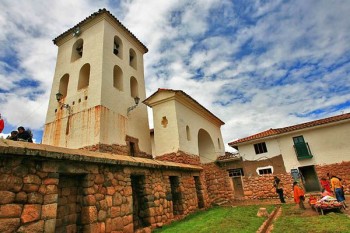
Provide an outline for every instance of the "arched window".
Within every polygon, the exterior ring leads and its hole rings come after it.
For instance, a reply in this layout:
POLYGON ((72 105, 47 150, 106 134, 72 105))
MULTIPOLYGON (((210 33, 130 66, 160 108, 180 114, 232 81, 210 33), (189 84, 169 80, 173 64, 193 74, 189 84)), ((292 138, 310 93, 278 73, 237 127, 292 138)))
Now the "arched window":
POLYGON ((118 90, 123 91, 123 73, 120 67, 116 65, 114 66, 113 75, 113 86, 118 89, 118 90))
POLYGON ((89 83, 90 73, 90 64, 86 63, 88 64, 83 65, 83 66, 80 71, 79 78, 78 86, 78 90, 80 90, 80 89, 88 87, 89 83))
POLYGON ((67 96, 67 92, 69 80, 69 74, 65 74, 65 75, 61 77, 59 85, 59 93, 61 93, 63 98, 67 96))
POLYGON ((218 142, 218 148, 221 149, 221 145, 219 137, 217 140, 218 142))
POLYGON ((78 39, 74 44, 72 48, 71 62, 72 62, 82 57, 83 55, 83 39, 78 39))
POLYGON ((189 141, 191 140, 190 129, 188 125, 186 127, 186 133, 188 142, 189 141))
POLYGON ((129 65, 136 69, 137 69, 137 59, 135 51, 132 49, 130 49, 129 52, 129 65))
POLYGON ((135 77, 132 76, 130 79, 130 91, 131 97, 136 98, 134 97, 139 97, 138 94, 138 83, 135 77))
POLYGON ((120 58, 122 58, 123 51, 122 47, 123 48, 121 39, 117 36, 115 36, 114 39, 113 49, 113 53, 120 58))

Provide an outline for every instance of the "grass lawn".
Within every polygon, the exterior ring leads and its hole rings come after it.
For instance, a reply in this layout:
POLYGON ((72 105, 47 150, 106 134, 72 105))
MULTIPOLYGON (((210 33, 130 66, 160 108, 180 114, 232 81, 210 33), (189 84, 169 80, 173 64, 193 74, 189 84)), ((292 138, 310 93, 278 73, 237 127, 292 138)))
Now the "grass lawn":
POLYGON ((329 212, 324 215, 319 215, 308 207, 306 211, 301 210, 294 205, 283 205, 282 214, 274 223, 272 233, 301 233, 299 232, 308 233, 346 233, 350 233, 350 218, 346 214, 333 212, 329 212))
MULTIPOLYGON (((256 216, 257 212, 260 207, 266 207, 269 213, 271 213, 275 206, 271 205, 264 206, 260 205, 254 205, 250 206, 224 207, 218 207, 212 208, 206 211, 200 211, 186 217, 184 220, 173 223, 160 229, 157 229, 153 232, 160 233, 218 233, 249 233, 256 232, 266 218, 260 218, 256 216)), ((301 210, 294 204, 282 205, 282 214, 273 223, 273 228, 272 233, 350 233, 350 217, 343 213, 328 212, 327 214, 323 215, 318 214, 309 207, 306 211, 301 210)))
MULTIPOLYGON (((206 211, 200 211, 195 213, 188 216, 183 220, 178 222, 173 223, 160 229, 155 230, 154 232, 161 233, 159 232, 166 233, 212 233, 249 233, 256 232, 258 229, 267 218, 261 218, 256 216, 259 208, 263 206, 252 205, 252 206, 224 207, 218 207, 212 208, 206 211)), ((270 214, 275 206, 271 205, 265 206, 270 214)))

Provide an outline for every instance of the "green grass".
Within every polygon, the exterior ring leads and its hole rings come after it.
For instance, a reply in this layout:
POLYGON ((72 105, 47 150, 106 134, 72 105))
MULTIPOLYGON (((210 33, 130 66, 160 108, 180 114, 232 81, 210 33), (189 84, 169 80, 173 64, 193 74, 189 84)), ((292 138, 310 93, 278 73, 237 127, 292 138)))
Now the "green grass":
POLYGON ((301 233, 299 232, 308 233, 350 233, 350 219, 347 215, 342 213, 330 212, 325 215, 306 215, 302 210, 295 208, 295 205, 283 205, 282 214, 274 223, 274 225, 272 233, 301 233))
MULTIPOLYGON (((219 233, 247 233, 256 232, 261 225, 267 218, 261 218, 256 216, 258 211, 261 206, 253 205, 255 206, 224 207, 217 207, 210 209, 206 211, 200 211, 190 215, 185 218, 184 220, 173 223, 160 229, 153 231, 157 233, 163 232, 162 233, 219 233)), ((266 207, 270 214, 275 207, 271 205, 266 207)))

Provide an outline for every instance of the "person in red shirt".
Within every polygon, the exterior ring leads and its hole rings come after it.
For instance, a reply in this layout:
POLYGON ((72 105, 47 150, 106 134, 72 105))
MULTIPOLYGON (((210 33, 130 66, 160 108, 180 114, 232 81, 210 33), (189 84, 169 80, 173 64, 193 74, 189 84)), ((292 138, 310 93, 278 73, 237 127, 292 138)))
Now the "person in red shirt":
POLYGON ((1 113, 0 116, 0 132, 1 134, 4 128, 4 121, 1 117, 1 113))
POLYGON ((306 209, 304 205, 305 196, 304 196, 305 194, 302 188, 299 187, 297 182, 295 182, 293 183, 294 197, 294 201, 298 204, 299 204, 300 209, 306 210, 304 209, 306 209))
POLYGON ((330 181, 324 177, 322 177, 320 181, 321 187, 328 192, 332 192, 331 188, 330 181))

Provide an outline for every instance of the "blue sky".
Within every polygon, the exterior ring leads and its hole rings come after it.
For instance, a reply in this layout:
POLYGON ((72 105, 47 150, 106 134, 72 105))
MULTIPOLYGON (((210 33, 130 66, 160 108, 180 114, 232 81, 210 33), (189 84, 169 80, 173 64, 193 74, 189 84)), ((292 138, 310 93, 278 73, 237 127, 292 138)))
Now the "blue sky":
POLYGON ((175 0, 161 1, 157 0, 97 1, 76 0, 72 1, 46 1, 42 0, 22 1, 2 0, 0 4, 0 42, 0 112, 5 120, 6 127, 3 133, 7 133, 21 125, 32 128, 37 142, 41 140, 56 61, 57 47, 52 43, 53 39, 91 14, 101 8, 106 8, 149 48, 149 52, 144 56, 147 97, 160 88, 180 89, 190 95, 226 123, 221 129, 225 143, 271 128, 281 127, 350 112, 350 21, 348 15, 350 11, 350 1, 332 0, 255 1, 243 0, 234 1, 216 0, 183 1, 175 0))

